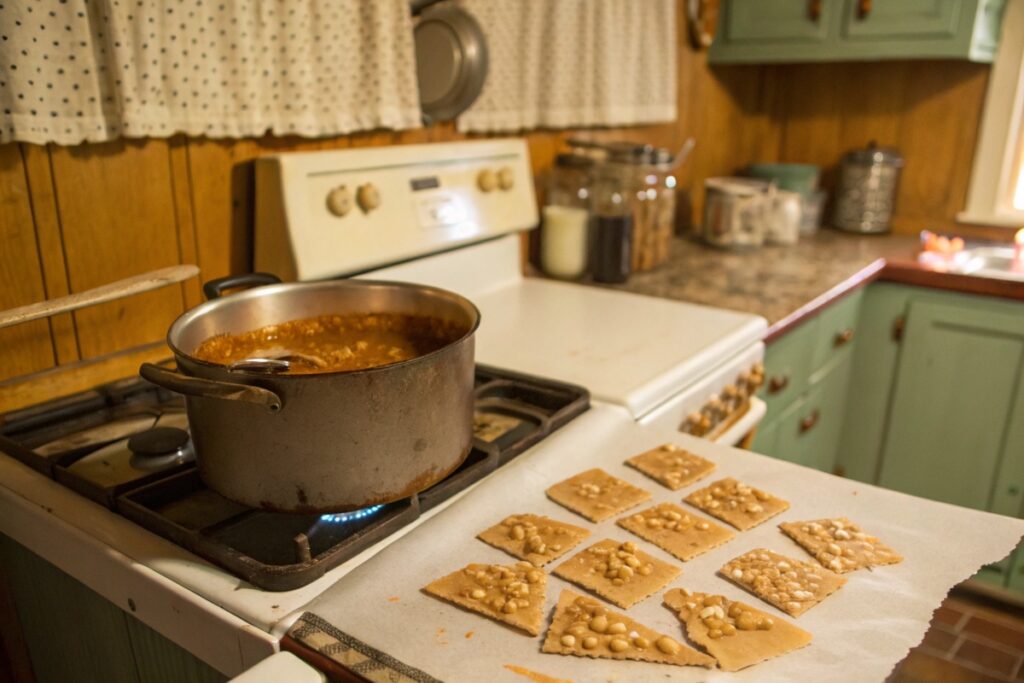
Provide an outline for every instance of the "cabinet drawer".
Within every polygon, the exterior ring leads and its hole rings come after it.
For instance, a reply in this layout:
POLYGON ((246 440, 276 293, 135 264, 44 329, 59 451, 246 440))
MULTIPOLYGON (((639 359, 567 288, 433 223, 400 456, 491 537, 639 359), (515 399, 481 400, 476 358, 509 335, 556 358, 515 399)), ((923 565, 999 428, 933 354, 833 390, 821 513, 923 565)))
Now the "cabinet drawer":
POLYGON ((835 0, 758 0, 741 2, 731 2, 726 9, 725 24, 725 35, 728 41, 753 42, 804 41, 817 42, 824 41, 828 36, 828 30, 837 8, 835 0))
POLYGON ((867 2, 863 0, 846 0, 844 11, 842 33, 843 37, 852 40, 930 39, 935 40, 951 39, 956 37, 964 10, 964 0, 895 0, 867 2))
POLYGON ((813 383, 799 400, 780 417, 775 449, 779 457, 830 473, 834 471, 845 410, 846 392, 853 358, 847 355, 813 383))
POLYGON ((766 421, 773 419, 787 409, 791 402, 805 390, 811 369, 811 358, 818 321, 814 319, 803 324, 767 346, 765 352, 765 382, 759 393, 767 405, 766 421))
MULTIPOLYGON (((811 373, 818 373, 829 368, 840 357, 849 357, 856 337, 859 312, 864 290, 860 289, 834 303, 824 310, 818 318, 818 325, 812 357, 811 373)), ((816 381, 812 376, 811 382, 816 381)))

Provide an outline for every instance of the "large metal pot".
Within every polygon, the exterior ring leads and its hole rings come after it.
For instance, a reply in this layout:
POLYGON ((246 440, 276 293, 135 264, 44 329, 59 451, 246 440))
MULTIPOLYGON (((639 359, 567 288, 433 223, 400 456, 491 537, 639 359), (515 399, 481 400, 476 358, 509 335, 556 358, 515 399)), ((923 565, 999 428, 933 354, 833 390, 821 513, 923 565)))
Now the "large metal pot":
POLYGON ((201 478, 213 491, 245 505, 286 512, 307 513, 351 510, 405 498, 432 485, 459 466, 471 450, 473 412, 474 336, 480 316, 472 302, 442 289, 413 284, 352 280, 281 284, 271 275, 255 274, 211 282, 204 288, 211 300, 183 314, 170 327, 167 340, 177 360, 178 372, 147 363, 139 371, 150 382, 184 395, 201 478), (240 333, 286 321, 321 315, 374 312, 426 315, 455 322, 468 330, 460 339, 429 354, 395 364, 357 371, 291 375, 234 369, 190 356, 201 342, 219 333, 240 333), (227 287, 278 282, 221 297, 227 287))

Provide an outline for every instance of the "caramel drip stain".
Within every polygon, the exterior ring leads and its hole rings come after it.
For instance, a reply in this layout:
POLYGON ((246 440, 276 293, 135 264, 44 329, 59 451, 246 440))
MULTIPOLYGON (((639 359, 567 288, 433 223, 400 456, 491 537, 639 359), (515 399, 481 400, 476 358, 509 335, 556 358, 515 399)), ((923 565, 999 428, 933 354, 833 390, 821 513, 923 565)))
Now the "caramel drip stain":
POLYGON ((464 636, 466 639, 470 639, 474 636, 474 632, 472 631, 467 631, 464 636))
POLYGON ((435 638, 439 644, 443 645, 447 645, 448 643, 446 632, 446 628, 440 627, 435 631, 435 638))
POLYGON ((392 603, 396 603, 400 601, 400 597, 398 596, 392 596, 387 598, 388 602, 392 603))
POLYGON ((512 672, 526 677, 535 683, 574 683, 571 680, 552 677, 544 674, 532 671, 520 666, 511 664, 504 664, 503 667, 512 672))

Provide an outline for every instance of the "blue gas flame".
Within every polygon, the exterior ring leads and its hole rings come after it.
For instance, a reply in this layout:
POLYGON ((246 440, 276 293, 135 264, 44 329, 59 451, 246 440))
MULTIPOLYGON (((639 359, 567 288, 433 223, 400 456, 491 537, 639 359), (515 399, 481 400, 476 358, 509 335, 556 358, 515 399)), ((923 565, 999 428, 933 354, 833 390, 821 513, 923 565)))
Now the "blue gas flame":
POLYGON ((335 524, 340 524, 367 518, 384 508, 383 503, 366 508, 350 512, 325 514, 321 516, 320 521, 335 524))

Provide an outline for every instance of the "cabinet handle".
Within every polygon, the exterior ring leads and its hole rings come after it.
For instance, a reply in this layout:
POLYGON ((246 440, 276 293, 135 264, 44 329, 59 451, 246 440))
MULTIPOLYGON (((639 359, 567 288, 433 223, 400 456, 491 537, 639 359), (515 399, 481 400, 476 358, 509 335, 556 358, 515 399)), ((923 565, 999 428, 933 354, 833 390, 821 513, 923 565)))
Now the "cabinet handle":
POLYGON ((810 0, 808 7, 808 14, 811 21, 816 22, 820 20, 822 9, 822 0, 810 0))
POLYGON ((868 17, 872 10, 872 0, 858 0, 858 4, 857 9, 858 19, 863 20, 868 17))
POLYGON ((852 328, 848 328, 838 333, 834 336, 834 347, 837 348, 849 343, 854 338, 854 331, 852 328))
POLYGON ((818 423, 820 416, 820 411, 816 408, 812 414, 802 419, 799 426, 801 434, 808 432, 818 423))
POLYGON ((784 390, 789 385, 789 377, 787 376, 777 377, 779 376, 774 376, 769 380, 768 389, 768 394, 776 394, 784 390))
POLYGON ((892 329, 892 337, 893 341, 898 342, 902 341, 904 335, 906 324, 906 318, 903 316, 899 316, 894 321, 892 329))

